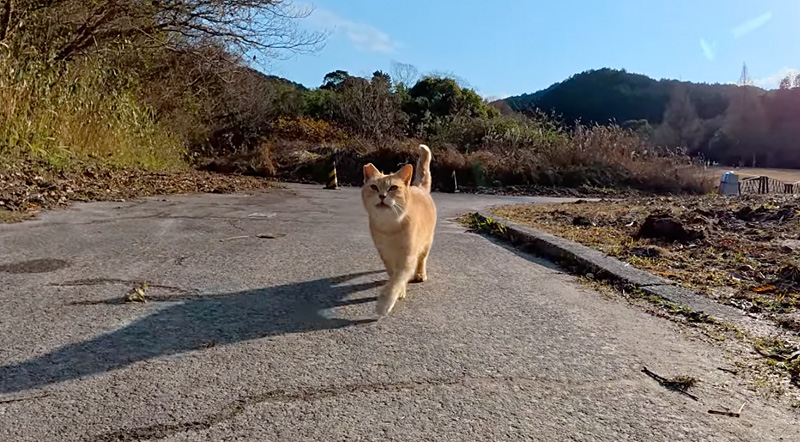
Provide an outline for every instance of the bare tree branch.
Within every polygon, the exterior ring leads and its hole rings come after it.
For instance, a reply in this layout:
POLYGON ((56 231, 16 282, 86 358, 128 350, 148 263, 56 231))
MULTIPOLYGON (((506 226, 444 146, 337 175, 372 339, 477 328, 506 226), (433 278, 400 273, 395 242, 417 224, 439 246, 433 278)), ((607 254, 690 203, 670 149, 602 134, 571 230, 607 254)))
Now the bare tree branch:
MULTIPOLYGON (((327 36, 323 33, 306 31, 299 26, 299 21, 309 16, 312 10, 305 7, 297 7, 289 0, 95 0, 88 6, 80 0, 22 0, 24 5, 25 26, 38 29, 48 37, 39 44, 54 47, 54 58, 60 60, 69 59, 79 54, 133 38, 146 39, 150 45, 157 44, 189 47, 196 42, 205 39, 215 39, 230 49, 243 53, 254 52, 263 57, 273 57, 282 52, 307 52, 319 49, 327 36)), ((8 35, 7 30, 11 25, 12 0, 6 0, 0 13, 0 39, 8 35)), ((27 32, 29 36, 37 32, 27 32)))
POLYGON ((409 88, 413 86, 420 78, 420 74, 417 68, 410 64, 402 63, 393 61, 391 64, 391 69, 390 71, 392 79, 397 83, 401 84, 409 88))

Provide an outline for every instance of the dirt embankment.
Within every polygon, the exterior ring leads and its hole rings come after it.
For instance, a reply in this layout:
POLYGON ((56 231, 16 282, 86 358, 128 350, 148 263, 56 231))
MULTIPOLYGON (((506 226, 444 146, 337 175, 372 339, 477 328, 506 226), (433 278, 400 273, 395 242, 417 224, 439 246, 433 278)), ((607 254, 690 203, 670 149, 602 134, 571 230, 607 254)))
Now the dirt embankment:
POLYGON ((80 201, 96 201, 121 200, 139 197, 166 194, 208 192, 213 193, 225 193, 269 187, 270 183, 266 179, 248 176, 230 175, 192 170, 160 173, 131 169, 100 169, 89 167, 83 172, 55 172, 31 163, 23 163, 5 166, 0 172, 0 222, 24 219, 43 209, 50 209, 67 205, 71 202, 80 201))

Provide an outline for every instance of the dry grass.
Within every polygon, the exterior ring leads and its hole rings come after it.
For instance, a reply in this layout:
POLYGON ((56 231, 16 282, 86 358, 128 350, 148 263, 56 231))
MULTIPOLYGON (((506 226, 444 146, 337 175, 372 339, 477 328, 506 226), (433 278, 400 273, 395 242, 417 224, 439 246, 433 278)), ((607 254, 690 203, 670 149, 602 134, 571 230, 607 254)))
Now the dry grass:
POLYGON ((32 214, 28 212, 22 212, 9 210, 4 208, 0 208, 0 224, 7 223, 13 223, 22 221, 31 218, 32 214))
POLYGON ((712 298, 744 309, 750 312, 765 314, 787 328, 795 328, 800 302, 800 272, 798 268, 800 248, 800 225, 797 221, 795 208, 800 206, 800 201, 792 196, 752 197, 732 199, 715 196, 637 199, 556 205, 531 205, 509 206, 496 209, 495 214, 598 249, 633 265, 696 290, 712 298), (686 243, 670 243, 646 239, 635 239, 635 235, 647 216, 656 213, 672 214, 688 228, 704 232, 706 238, 686 243), (579 216, 592 224, 579 227, 573 223, 579 216), (755 210, 749 217, 740 212, 745 206, 755 210))
POLYGON ((41 160, 58 170, 69 169, 72 165, 91 160, 114 167, 138 167, 148 170, 173 170, 186 168, 185 153, 182 143, 156 122, 148 110, 137 103, 134 90, 121 88, 112 89, 107 85, 116 73, 105 68, 98 62, 86 62, 68 69, 63 66, 47 66, 15 60, 11 55, 0 52, 0 151, 5 163, 18 159, 33 157, 41 160))

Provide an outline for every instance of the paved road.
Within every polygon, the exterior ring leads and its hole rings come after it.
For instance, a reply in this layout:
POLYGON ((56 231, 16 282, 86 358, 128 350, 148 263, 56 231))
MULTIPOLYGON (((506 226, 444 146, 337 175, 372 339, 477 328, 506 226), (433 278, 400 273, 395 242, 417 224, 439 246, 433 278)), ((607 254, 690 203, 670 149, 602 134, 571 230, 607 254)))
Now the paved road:
POLYGON ((510 251, 449 221, 457 214, 514 199, 436 194, 441 218, 430 262, 430 282, 414 286, 390 317, 371 323, 374 299, 385 276, 369 237, 357 190, 324 191, 314 187, 292 187, 249 195, 174 196, 133 202, 82 204, 69 210, 46 213, 39 220, 0 227, 0 441, 123 440, 212 441, 225 440, 289 441, 310 440, 541 440, 742 441, 798 440, 798 414, 767 402, 715 367, 729 364, 723 351, 689 336, 676 325, 586 289, 551 265, 510 251), (664 389, 640 372, 643 365, 665 375, 687 374, 700 378, 700 403, 664 389), (150 281, 148 304, 122 304, 118 301, 138 279, 150 281), (708 415, 708 408, 735 407, 748 400, 741 420, 708 415))

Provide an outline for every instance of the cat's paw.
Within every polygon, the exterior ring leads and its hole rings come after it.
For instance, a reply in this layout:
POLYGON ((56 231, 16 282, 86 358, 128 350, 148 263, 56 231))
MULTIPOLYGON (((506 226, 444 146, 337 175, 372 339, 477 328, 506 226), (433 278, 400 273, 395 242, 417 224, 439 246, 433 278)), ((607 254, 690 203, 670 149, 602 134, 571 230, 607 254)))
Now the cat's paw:
POLYGON ((428 278, 426 274, 415 274, 413 278, 412 278, 410 282, 415 283, 421 283, 427 281, 428 278))
POLYGON ((396 302, 396 298, 388 296, 380 296, 377 301, 376 308, 376 314, 380 316, 385 316, 389 314, 393 308, 396 302))

